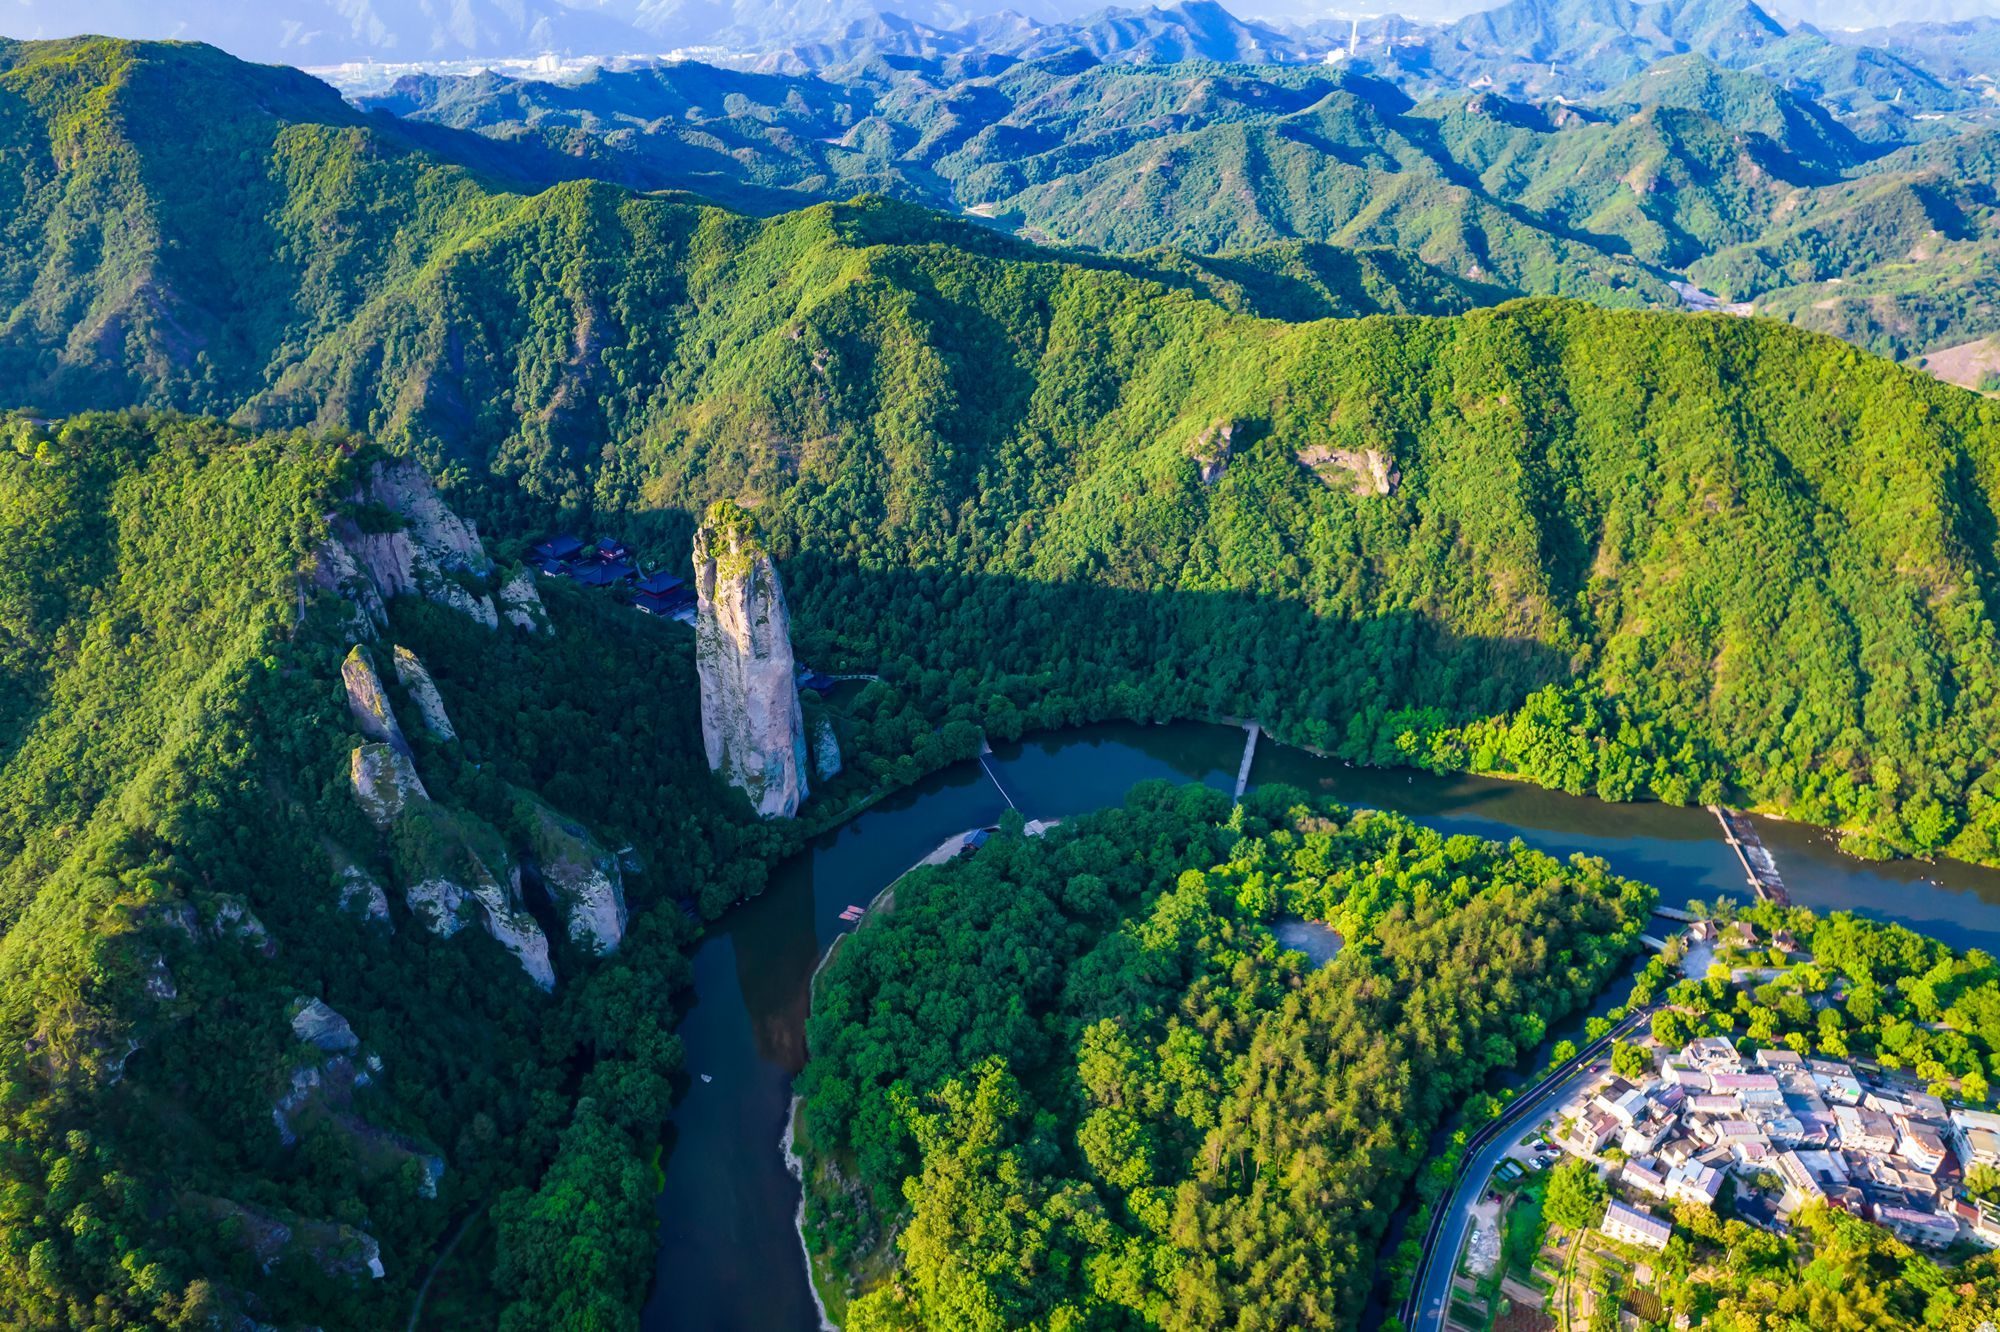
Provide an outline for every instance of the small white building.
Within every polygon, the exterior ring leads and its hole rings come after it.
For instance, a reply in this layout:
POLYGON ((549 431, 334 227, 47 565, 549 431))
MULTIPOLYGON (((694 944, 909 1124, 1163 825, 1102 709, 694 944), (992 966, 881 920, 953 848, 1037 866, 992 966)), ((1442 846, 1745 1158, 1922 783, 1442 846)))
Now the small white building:
POLYGON ((1964 1169, 1969 1170, 1975 1165, 1982 1164, 2000 1168, 2000 1115, 1980 1111, 1954 1110, 1950 1113, 1950 1136, 1952 1145, 1964 1169))
POLYGON ((1665 1249, 1672 1233, 1671 1224, 1614 1199, 1608 1205, 1600 1229, 1608 1239, 1660 1251, 1665 1249))

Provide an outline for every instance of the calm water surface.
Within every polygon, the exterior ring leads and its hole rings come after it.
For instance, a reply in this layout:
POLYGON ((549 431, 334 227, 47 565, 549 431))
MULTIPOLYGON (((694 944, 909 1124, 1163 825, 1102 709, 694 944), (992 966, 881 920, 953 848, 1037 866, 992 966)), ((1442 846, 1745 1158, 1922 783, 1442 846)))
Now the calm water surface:
MULTIPOLYGON (((811 1332, 818 1324, 794 1228, 799 1193, 778 1152, 793 1077, 803 1063, 808 979, 825 949, 845 927, 837 915, 850 904, 865 904, 885 885, 955 832, 996 823, 1010 799, 1030 818, 1063 817, 1118 803, 1133 784, 1156 777, 1232 788, 1244 737, 1235 728, 1179 724, 1161 727, 1120 725, 1080 728, 999 748, 986 764, 964 763, 870 809, 775 870, 769 891, 717 921, 694 957, 694 1004, 679 1028, 694 1081, 674 1116, 659 1207, 661 1244, 654 1290, 642 1321, 646 1332, 811 1332)), ((1391 809, 1443 830, 1523 842, 1558 855, 1582 852, 1603 857, 1618 873, 1653 883, 1667 905, 1745 893, 1741 874, 1713 819, 1701 809, 1609 804, 1494 780, 1352 767, 1266 742, 1253 765, 1252 784, 1288 783, 1351 805, 1391 809)), ((1762 819, 1758 827, 1799 904, 1899 921, 1955 944, 2000 950, 2000 872, 1953 864, 1868 864, 1841 857, 1823 833, 1762 819)))

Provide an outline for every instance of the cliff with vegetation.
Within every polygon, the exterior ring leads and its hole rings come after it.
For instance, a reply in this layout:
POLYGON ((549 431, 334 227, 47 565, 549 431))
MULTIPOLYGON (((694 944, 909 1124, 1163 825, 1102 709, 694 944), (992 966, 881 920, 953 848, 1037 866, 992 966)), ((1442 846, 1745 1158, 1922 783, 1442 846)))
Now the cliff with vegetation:
MULTIPOLYGON (((378 457, 350 438, 248 433, 187 419, 95 415, 47 425, 0 419, 0 682, 0 1125, 11 1148, 0 1161, 0 1324, 124 1328, 400 1326, 435 1253, 474 1207, 494 1216, 458 1250, 474 1267, 469 1324, 564 1314, 566 1300, 629 1310, 644 1292, 642 1260, 585 1286, 570 1280, 566 1254, 644 1253, 656 1225, 648 1169, 680 1060, 670 1023, 689 927, 679 910, 652 910, 603 958, 602 930, 624 903, 589 897, 597 874, 641 910, 682 897, 709 912, 759 886, 771 843, 712 789, 696 733, 693 663, 663 647, 665 628, 578 594, 548 608, 567 633, 504 629, 414 591, 381 600, 382 639, 353 652, 354 602, 318 581, 335 528, 385 526, 365 500, 378 457), (550 939, 526 912, 517 868, 530 857, 597 916, 550 939), (560 845, 520 809, 590 809, 592 828, 564 818, 560 845), (450 735, 413 720, 427 691, 450 703, 450 735), (620 875, 601 846, 627 846, 659 875, 620 875), (453 892, 471 928, 425 929, 453 892), (424 674, 384 672, 386 639, 402 645, 424 674)), ((465 573, 472 605, 491 589, 465 573)))
POLYGON ((808 753, 790 634, 790 616, 776 568, 758 533, 753 517, 734 502, 718 501, 709 510, 694 539, 693 560, 697 594, 696 661, 701 683, 702 730, 710 768, 744 793, 759 815, 793 817, 807 794, 808 753))

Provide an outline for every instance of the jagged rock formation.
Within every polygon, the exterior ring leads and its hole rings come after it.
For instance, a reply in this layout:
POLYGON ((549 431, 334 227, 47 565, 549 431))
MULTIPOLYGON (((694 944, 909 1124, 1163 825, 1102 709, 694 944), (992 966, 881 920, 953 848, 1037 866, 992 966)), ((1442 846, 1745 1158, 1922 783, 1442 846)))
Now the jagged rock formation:
POLYGON ((531 633, 555 633, 538 591, 533 571, 524 566, 517 566, 500 589, 497 599, 502 616, 510 623, 531 633))
POLYGON ((209 929, 212 936, 219 940, 232 938, 248 942, 266 957, 276 956, 277 946, 267 928, 242 897, 231 894, 216 898, 209 929))
POLYGON ((731 501, 714 504, 694 540, 693 559, 698 600, 697 653, 704 741, 710 768, 747 793, 759 814, 792 817, 807 794, 807 749, 789 634, 789 616, 779 579, 749 513, 731 501))
POLYGON ((446 505, 422 470, 413 463, 398 461, 374 463, 349 499, 348 509, 329 518, 330 540, 321 547, 313 574, 313 584, 351 599, 374 626, 386 626, 385 601, 398 595, 417 595, 461 611, 491 628, 500 622, 492 597, 472 587, 491 578, 492 567, 476 531, 446 505))
POLYGON ((352 912, 392 929, 385 889, 375 877, 341 849, 329 843, 327 849, 332 865, 339 903, 342 910, 352 912))
POLYGON ((842 771, 843 760, 836 732, 830 717, 822 712, 815 717, 811 745, 814 779, 820 782, 830 781, 842 771))
POLYGON ((520 792, 517 804, 521 822, 527 827, 530 847, 546 889, 564 917, 570 938, 605 955, 617 951, 628 921, 622 877, 617 857, 597 842, 585 828, 530 793, 520 792))
POLYGON ((1203 430, 1190 447, 1190 453, 1199 466, 1201 482, 1205 485, 1213 485, 1224 474, 1231 452, 1236 423, 1228 421, 1215 423, 1203 430))
POLYGON ((413 757, 413 753, 399 725, 371 657, 362 645, 356 644, 342 663, 341 672, 349 709, 360 732, 371 741, 391 746, 407 759, 413 757))
POLYGON ((232 1235, 267 1273, 296 1248, 330 1276, 382 1278, 385 1274, 377 1241, 370 1234, 345 1224, 292 1217, 289 1213, 274 1213, 224 1198, 185 1192, 177 1198, 184 1213, 208 1216, 217 1234, 232 1235))
POLYGON ((356 745, 350 757, 350 778, 356 797, 364 812, 378 828, 388 829, 413 801, 428 801, 428 795, 408 755, 386 743, 356 745))
POLYGON ((1300 462, 1311 468, 1326 485, 1337 488, 1344 483, 1357 497, 1392 496, 1401 479, 1401 473, 1392 457, 1374 448, 1351 450, 1320 446, 1312 446, 1297 452, 1300 462))
POLYGON ((545 989, 553 987, 554 977, 547 939, 534 919, 521 905, 520 872, 498 831, 468 812, 444 809, 427 801, 413 802, 396 822, 392 838, 398 872, 411 910, 434 932, 449 938, 476 914, 489 935, 513 953, 533 980, 545 989))
POLYGON ((415 654, 401 645, 395 645, 392 654, 393 666, 399 682, 408 694, 427 730, 437 739, 451 741, 457 738, 440 695, 427 669, 415 654))
POLYGON ((346 1018, 318 997, 301 996, 294 1000, 290 1024, 297 1038, 327 1053, 342 1053, 357 1048, 360 1042, 346 1018))

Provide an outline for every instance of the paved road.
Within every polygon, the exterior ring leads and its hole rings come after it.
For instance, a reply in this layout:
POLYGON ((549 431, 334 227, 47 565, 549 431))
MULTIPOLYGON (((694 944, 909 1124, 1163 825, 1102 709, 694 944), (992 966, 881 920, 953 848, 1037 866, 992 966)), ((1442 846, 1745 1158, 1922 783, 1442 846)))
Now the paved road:
POLYGON ((1453 1190, 1434 1219, 1413 1289, 1414 1298, 1404 1313, 1409 1332, 1443 1332, 1451 1289, 1459 1255, 1471 1227, 1472 1210, 1502 1158, 1537 1123, 1540 1111, 1563 1100, 1602 1074, 1596 1065, 1613 1040, 1628 1036, 1651 1018, 1651 1006, 1634 1012, 1597 1042, 1586 1047, 1575 1060, 1509 1103, 1503 1115, 1476 1136, 1455 1178, 1453 1190))

